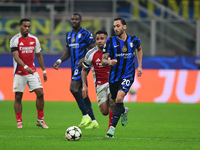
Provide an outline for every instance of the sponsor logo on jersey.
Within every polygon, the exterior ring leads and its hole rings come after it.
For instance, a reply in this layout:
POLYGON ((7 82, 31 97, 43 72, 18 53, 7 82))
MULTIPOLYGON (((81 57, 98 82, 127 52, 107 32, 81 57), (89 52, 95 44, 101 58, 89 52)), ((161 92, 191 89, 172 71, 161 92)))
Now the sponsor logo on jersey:
POLYGON ((117 58, 118 57, 124 57, 124 59, 131 58, 132 54, 133 53, 121 53, 119 54, 115 54, 117 58))
POLYGON ((34 47, 32 46, 28 47, 19 47, 19 51, 20 49, 22 53, 33 53, 34 49, 34 47))
POLYGON ((78 48, 79 48, 79 43, 75 43, 73 44, 69 44, 69 47, 78 48))

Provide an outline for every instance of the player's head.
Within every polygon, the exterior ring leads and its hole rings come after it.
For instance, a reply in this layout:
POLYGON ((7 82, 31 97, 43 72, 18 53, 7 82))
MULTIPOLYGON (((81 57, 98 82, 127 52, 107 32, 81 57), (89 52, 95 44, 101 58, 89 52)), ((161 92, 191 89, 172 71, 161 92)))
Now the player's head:
POLYGON ((108 35, 106 31, 102 30, 98 30, 100 31, 97 31, 95 35, 95 39, 97 46, 99 50, 103 50, 104 45, 108 35))
POLYGON ((31 26, 30 20, 26 18, 22 18, 24 19, 21 19, 19 25, 20 31, 23 37, 27 37, 31 26))
POLYGON ((124 32, 125 34, 125 31, 127 27, 125 19, 122 18, 122 17, 118 17, 114 19, 113 27, 114 29, 115 34, 120 37, 124 32))
POLYGON ((82 17, 79 13, 74 13, 71 18, 71 22, 72 28, 76 30, 81 27, 82 17))

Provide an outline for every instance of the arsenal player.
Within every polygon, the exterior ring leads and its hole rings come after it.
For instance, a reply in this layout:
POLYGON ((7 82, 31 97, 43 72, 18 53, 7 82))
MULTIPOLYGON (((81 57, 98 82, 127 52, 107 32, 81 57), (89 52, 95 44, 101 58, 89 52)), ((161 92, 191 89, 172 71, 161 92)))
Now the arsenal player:
POLYGON ((10 45, 11 51, 13 55, 14 69, 14 75, 13 92, 15 92, 15 98, 14 107, 16 118, 17 124, 17 128, 23 128, 22 119, 22 103, 21 103, 26 84, 29 86, 29 91, 32 92, 34 91, 36 95, 37 120, 37 121, 36 125, 45 129, 48 129, 48 127, 44 121, 44 106, 43 87, 39 76, 36 70, 34 63, 34 56, 36 53, 37 60, 40 66, 43 71, 43 78, 45 83, 47 80, 47 76, 46 74, 44 62, 42 54, 40 53, 41 49, 40 44, 38 38, 30 34, 29 32, 31 25, 30 20, 25 18, 20 20, 19 29, 20 27, 20 33, 19 33, 12 37, 10 41, 10 45))

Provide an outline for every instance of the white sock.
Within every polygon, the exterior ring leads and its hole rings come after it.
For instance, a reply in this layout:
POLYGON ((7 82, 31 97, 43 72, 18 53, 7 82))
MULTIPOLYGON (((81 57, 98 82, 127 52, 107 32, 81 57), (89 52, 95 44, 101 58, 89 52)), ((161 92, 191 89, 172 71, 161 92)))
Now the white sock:
POLYGON ((92 122, 97 123, 97 121, 96 120, 92 120, 92 122))
POLYGON ((82 116, 86 118, 87 118, 91 117, 87 114, 85 115, 82 116))

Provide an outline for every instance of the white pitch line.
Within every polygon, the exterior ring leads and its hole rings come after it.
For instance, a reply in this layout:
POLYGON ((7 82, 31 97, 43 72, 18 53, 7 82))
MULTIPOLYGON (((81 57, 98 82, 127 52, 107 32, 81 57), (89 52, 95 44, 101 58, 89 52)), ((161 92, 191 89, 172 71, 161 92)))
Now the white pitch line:
MULTIPOLYGON (((181 139, 175 138, 177 139, 171 138, 138 138, 140 137, 136 138, 121 138, 115 137, 112 139, 116 139, 129 140, 155 140, 159 141, 161 140, 176 141, 200 141, 200 139, 181 139)), ((8 136, 0 135, 0 138, 54 138, 56 137, 48 136, 8 136)), ((81 138, 88 139, 106 139, 106 137, 83 137, 81 138)), ((64 135, 63 138, 65 138, 64 135)), ((59 135, 58 137, 60 137, 59 135)), ((107 139, 109 139, 108 137, 107 139)))

